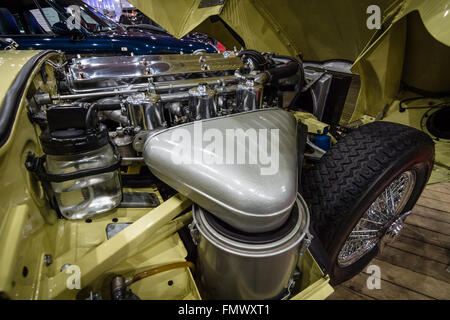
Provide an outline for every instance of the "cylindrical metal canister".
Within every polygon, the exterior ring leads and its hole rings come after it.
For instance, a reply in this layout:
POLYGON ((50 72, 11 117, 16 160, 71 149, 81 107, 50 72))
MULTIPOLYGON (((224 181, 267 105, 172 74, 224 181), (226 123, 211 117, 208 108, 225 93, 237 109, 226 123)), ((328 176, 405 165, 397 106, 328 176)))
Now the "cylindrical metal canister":
POLYGON ((241 299, 245 300, 278 299, 285 295, 298 260, 299 250, 309 226, 309 210, 299 194, 297 201, 287 222, 276 230, 261 234, 252 234, 241 232, 225 224, 198 206, 193 206, 194 225, 197 233, 197 245, 198 257, 197 264, 202 294, 209 299, 241 299))

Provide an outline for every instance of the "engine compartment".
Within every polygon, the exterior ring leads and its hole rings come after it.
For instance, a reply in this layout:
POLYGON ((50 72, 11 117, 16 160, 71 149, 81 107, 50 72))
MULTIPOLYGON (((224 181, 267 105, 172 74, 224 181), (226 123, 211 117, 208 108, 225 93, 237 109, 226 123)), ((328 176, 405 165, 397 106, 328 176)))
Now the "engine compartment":
MULTIPOLYGON (((166 241, 181 241, 175 232, 181 229, 190 234, 182 239, 182 251, 192 245, 196 254, 196 271, 194 287, 199 287, 208 298, 253 299, 277 299, 290 296, 298 266, 298 255, 309 242, 309 209, 297 192, 298 177, 297 128, 296 119, 286 107, 290 101, 283 101, 285 91, 291 91, 291 98, 300 91, 304 80, 302 64, 294 59, 250 51, 219 54, 77 58, 70 61, 46 61, 46 69, 54 71, 55 91, 38 89, 29 101, 28 117, 38 130, 43 154, 27 152, 26 169, 41 183, 47 199, 67 229, 78 225, 85 235, 87 224, 106 225, 106 240, 118 242, 118 237, 136 237, 144 232, 142 223, 153 211, 162 212, 173 203, 184 209, 175 216, 165 213, 166 241), (174 131, 194 132, 199 124, 227 136, 229 130, 237 130, 235 155, 242 151, 244 162, 232 163, 215 163, 204 163, 195 158, 193 163, 171 163, 169 148, 186 146, 185 141, 174 138, 174 131), (236 274, 259 269, 258 265, 279 265, 274 272, 274 281, 261 288, 265 271, 254 277, 237 279, 236 274), (272 174, 261 174, 269 163, 251 159, 253 154, 268 153, 267 146, 277 152, 277 168, 272 174), (191 202, 206 218, 206 223, 198 224, 188 209, 191 202), (205 289, 219 275, 236 281, 218 282, 221 289, 205 289), (231 247, 222 247, 223 237, 234 243, 231 247), (252 131, 265 133, 252 136, 252 131), (219 271, 227 265, 228 272, 219 271), (140 213, 132 218, 134 211, 140 213)), ((120 299, 137 298, 125 289, 131 285, 129 274, 139 278, 140 287, 149 273, 144 267, 135 266, 118 273, 115 267, 107 272, 113 279, 102 277, 92 279, 95 287, 111 284, 111 296, 120 299)), ((193 152, 218 156, 216 150, 211 151, 205 143, 197 147, 194 142, 190 145, 193 152)), ((175 262, 176 267, 169 263, 166 268, 190 268, 193 263, 175 262)), ((58 272, 62 272, 71 263, 64 263, 58 272)), ((88 261, 89 252, 81 258, 88 261)), ((178 259, 185 260, 183 252, 178 259)))
MULTIPOLYGON (((82 219, 105 212, 119 204, 120 181, 117 176, 111 177, 114 171, 135 164, 146 163, 152 172, 165 183, 204 206, 225 216, 227 211, 237 215, 248 216, 260 210, 266 216, 281 215, 278 222, 264 220, 259 228, 248 226, 248 232, 265 232, 280 226, 285 220, 295 201, 297 190, 297 169, 295 147, 296 125, 293 115, 275 109, 282 100, 279 81, 297 91, 301 89, 304 76, 300 61, 250 51, 215 54, 77 58, 60 65, 54 65, 58 90, 56 94, 39 93, 34 96, 35 108, 30 113, 30 118, 38 124, 42 131, 40 138, 46 157, 40 164, 30 157, 30 163, 35 162, 34 169, 56 189, 54 206, 60 209, 60 214, 69 219, 82 219), (242 186, 259 194, 259 200, 250 194, 241 195, 239 201, 253 197, 249 204, 230 203, 233 199, 210 201, 225 195, 227 190, 240 187, 214 182, 221 179, 220 174, 204 182, 201 177, 194 182, 196 172, 206 167, 201 162, 179 167, 163 167, 169 156, 178 157, 170 152, 160 156, 157 151, 179 146, 170 137, 180 129, 195 131, 199 124, 226 135, 232 130, 238 132, 230 138, 237 139, 237 150, 231 150, 233 159, 220 159, 221 169, 232 180, 252 181, 250 185, 242 186), (113 199, 108 207, 94 204, 82 214, 76 203, 69 205, 70 199, 61 199, 61 190, 81 189, 93 199, 103 198, 101 190, 86 191, 98 182, 76 180, 72 186, 66 185, 71 177, 87 178, 89 170, 109 185, 107 192, 113 199), (262 142, 271 146, 281 138, 283 149, 277 157, 277 168, 261 168, 261 159, 253 160, 254 154, 262 158, 262 142), (271 176, 278 174, 280 160, 282 178, 254 181, 258 170, 276 170, 271 176), (239 167, 233 166, 240 152, 246 159, 237 159, 238 165, 257 164, 256 170, 244 176, 251 166, 239 167), (260 135, 257 142, 251 131, 269 131, 266 136, 260 135), (214 195, 205 195, 215 184, 218 188, 214 195), (281 199, 278 206, 272 204, 276 192, 281 199), (152 147, 150 140, 160 144, 152 147), (169 171, 178 171, 170 176, 169 171)), ((201 161, 210 152, 204 143, 199 147, 192 141, 193 152, 202 152, 201 161)), ((228 218, 227 222, 239 229, 241 222, 228 218)), ((206 166, 211 171, 219 169, 206 166)))

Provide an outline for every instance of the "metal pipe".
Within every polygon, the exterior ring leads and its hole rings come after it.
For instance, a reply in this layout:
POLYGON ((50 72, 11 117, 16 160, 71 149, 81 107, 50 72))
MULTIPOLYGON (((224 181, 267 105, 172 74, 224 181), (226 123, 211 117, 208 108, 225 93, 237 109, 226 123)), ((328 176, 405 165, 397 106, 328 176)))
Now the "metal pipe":
POLYGON ((98 92, 102 92, 105 90, 123 89, 134 90, 154 90, 155 92, 172 90, 185 89, 189 89, 198 86, 200 83, 210 85, 224 85, 237 82, 238 79, 233 75, 229 76, 213 77, 206 78, 186 79, 183 80, 167 81, 152 83, 141 83, 137 84, 116 86, 107 88, 103 87, 99 88, 87 89, 76 89, 72 88, 70 89, 73 94, 91 93, 98 92))
POLYGON ((133 89, 131 90, 122 90, 106 91, 91 93, 75 94, 61 95, 53 96, 52 95, 51 100, 55 101, 62 100, 75 100, 83 98, 97 98, 108 97, 116 95, 120 95, 136 93, 140 91, 139 90, 133 89))
POLYGON ((206 78, 192 79, 176 81, 166 82, 155 83, 153 88, 157 91, 163 91, 179 89, 188 89, 196 87, 200 84, 213 85, 217 85, 222 86, 237 82, 236 76, 232 76, 216 77, 206 78))
POLYGON ((189 92, 182 92, 178 93, 162 94, 160 96, 160 101, 165 102, 177 101, 182 100, 187 100, 190 96, 189 92))
MULTIPOLYGON (((50 102, 57 102, 61 100, 75 100, 85 98, 101 98, 113 96, 118 95, 127 95, 135 93, 142 92, 136 89, 132 90, 123 90, 107 91, 88 93, 77 94, 59 95, 49 97, 50 102)), ((188 99, 189 97, 189 92, 179 92, 177 93, 173 93, 161 94, 161 101, 166 102, 188 99)), ((236 86, 228 86, 227 89, 219 88, 218 92, 226 93, 236 89, 236 86)), ((39 100, 42 104, 46 104, 48 99, 43 100, 39 100)))
MULTIPOLYGON (((228 76, 224 77, 206 78, 185 80, 179 81, 167 82, 152 84, 140 84, 127 87, 133 89, 121 90, 117 90, 117 86, 115 90, 88 92, 51 96, 46 94, 44 95, 37 95, 35 99, 37 103, 42 105, 45 104, 56 103, 62 100, 71 100, 95 98, 104 98, 119 95, 129 95, 135 93, 149 91, 160 91, 176 89, 186 89, 194 87, 200 84, 214 84, 221 85, 221 87, 217 88, 218 93, 227 93, 231 92, 237 88, 236 85, 228 86, 231 84, 239 81, 239 77, 233 76, 228 76)), ((189 98, 189 92, 177 92, 175 93, 171 93, 161 94, 161 101, 166 102, 181 100, 185 100, 189 98)), ((255 81, 259 83, 264 83, 268 80, 265 74, 256 75, 255 81)))
POLYGON ((122 160, 122 162, 144 162, 144 158, 142 157, 123 157, 122 160))

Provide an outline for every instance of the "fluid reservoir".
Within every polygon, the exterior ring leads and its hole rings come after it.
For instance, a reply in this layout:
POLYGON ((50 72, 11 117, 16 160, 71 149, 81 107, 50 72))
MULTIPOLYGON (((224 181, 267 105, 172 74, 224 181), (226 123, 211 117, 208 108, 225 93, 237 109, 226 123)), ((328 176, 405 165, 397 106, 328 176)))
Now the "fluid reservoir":
POLYGON ((82 105, 63 105, 51 107, 47 110, 48 127, 41 136, 42 147, 45 154, 45 174, 41 174, 42 178, 47 181, 48 193, 52 195, 57 210, 67 219, 81 219, 103 213, 116 207, 120 204, 122 197, 122 192, 119 168, 120 164, 120 156, 109 140, 107 130, 101 128, 96 119, 96 113, 90 106, 82 105))

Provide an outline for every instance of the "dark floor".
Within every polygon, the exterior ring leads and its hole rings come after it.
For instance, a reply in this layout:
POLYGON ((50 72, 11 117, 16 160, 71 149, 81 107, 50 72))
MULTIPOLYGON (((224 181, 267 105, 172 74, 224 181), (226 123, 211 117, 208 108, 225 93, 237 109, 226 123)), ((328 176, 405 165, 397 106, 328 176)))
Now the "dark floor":
POLYGON ((363 272, 349 281, 335 288, 335 293, 327 299, 366 300, 374 299, 378 300, 439 299, 450 300, 450 183, 427 186, 410 217, 408 217, 404 231, 397 241, 386 246, 378 257, 370 263, 379 266, 381 271, 381 288, 369 290, 366 284, 369 274, 363 272))

